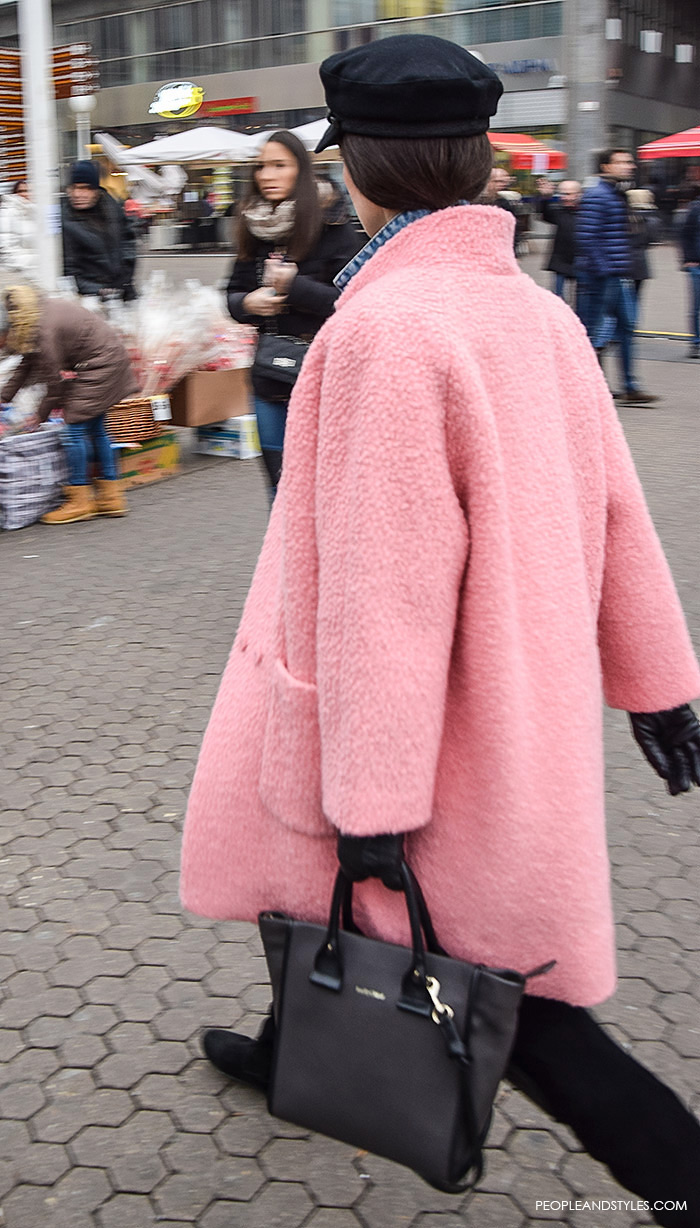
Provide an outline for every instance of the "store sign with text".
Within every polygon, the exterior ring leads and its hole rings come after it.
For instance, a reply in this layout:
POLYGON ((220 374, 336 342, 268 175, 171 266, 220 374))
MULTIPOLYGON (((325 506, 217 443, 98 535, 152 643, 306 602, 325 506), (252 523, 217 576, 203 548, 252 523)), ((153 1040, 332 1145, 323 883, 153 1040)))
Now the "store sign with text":
POLYGON ((149 113, 172 119, 189 117, 198 112, 202 106, 204 99, 204 89, 191 82, 174 82, 163 86, 159 89, 149 108, 149 113))
POLYGON ((254 97, 240 97, 236 98, 209 100, 203 104, 202 115, 211 118, 222 115, 251 114, 257 111, 259 106, 258 99, 254 97))

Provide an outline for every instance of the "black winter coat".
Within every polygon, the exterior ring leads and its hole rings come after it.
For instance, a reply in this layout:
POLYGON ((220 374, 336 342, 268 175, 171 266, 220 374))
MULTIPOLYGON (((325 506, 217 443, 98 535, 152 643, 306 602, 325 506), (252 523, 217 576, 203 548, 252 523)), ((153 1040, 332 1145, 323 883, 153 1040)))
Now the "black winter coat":
POLYGON ((630 261, 630 275, 633 281, 638 283, 650 278, 651 274, 647 253, 647 249, 654 240, 659 237, 661 225, 657 210, 649 210, 629 209, 630 261))
POLYGON ((681 242, 683 259, 684 263, 700 263, 700 200, 695 200, 691 204, 686 214, 681 227, 681 242))
POLYGON ((576 232, 578 208, 563 206, 560 202, 539 198, 538 209, 544 221, 553 225, 555 229, 547 263, 544 267, 548 270, 569 278, 575 277, 576 244, 576 232))
MULTIPOLYGON (((305 258, 297 262, 299 271, 289 288, 285 309, 275 317, 251 316, 243 310, 243 301, 246 295, 260 286, 263 261, 280 248, 280 242, 257 240, 255 256, 251 259, 235 261, 227 289, 228 306, 231 316, 239 322, 254 325, 262 331, 276 331, 280 334, 311 340, 326 319, 332 314, 339 292, 333 285, 333 279, 363 245, 363 237, 348 221, 337 224, 325 223, 316 245, 305 258)), ((253 371, 253 388, 262 397, 272 395, 273 389, 265 387, 253 371)))
POLYGON ((65 276, 74 278, 80 295, 98 295, 101 290, 118 290, 126 301, 134 297, 133 279, 136 260, 136 239, 134 229, 121 204, 101 188, 97 202, 91 209, 79 210, 74 208, 68 199, 62 201, 62 227, 65 276))

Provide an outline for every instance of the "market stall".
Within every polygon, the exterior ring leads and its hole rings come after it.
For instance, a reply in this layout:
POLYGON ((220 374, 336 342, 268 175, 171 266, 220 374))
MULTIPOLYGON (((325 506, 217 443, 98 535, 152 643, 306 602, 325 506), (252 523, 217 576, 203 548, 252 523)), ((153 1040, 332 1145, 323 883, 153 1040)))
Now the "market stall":
POLYGON ((659 139, 639 147, 637 154, 638 158, 642 161, 671 158, 700 158, 700 127, 695 127, 659 139))
POLYGON ((526 134, 512 133, 501 133, 488 131, 487 135, 494 149, 508 154, 513 171, 523 170, 538 174, 554 170, 564 170, 568 164, 565 152, 550 147, 533 137, 526 134))
MULTIPOLYGON (((104 313, 127 348, 140 393, 121 402, 107 411, 107 430, 113 447, 118 450, 120 475, 126 488, 149 483, 180 472, 181 446, 204 454, 248 459, 259 455, 256 425, 250 401, 248 369, 254 357, 256 330, 231 320, 216 289, 191 280, 174 289, 161 273, 154 273, 134 303, 94 301, 94 309, 104 313)), ((33 523, 60 502, 65 469, 61 440, 62 420, 60 409, 38 431, 32 420, 45 390, 36 385, 20 390, 11 406, 0 409, 0 528, 17 529, 33 523)), ((4 363, 7 369, 18 359, 10 358, 4 363)))

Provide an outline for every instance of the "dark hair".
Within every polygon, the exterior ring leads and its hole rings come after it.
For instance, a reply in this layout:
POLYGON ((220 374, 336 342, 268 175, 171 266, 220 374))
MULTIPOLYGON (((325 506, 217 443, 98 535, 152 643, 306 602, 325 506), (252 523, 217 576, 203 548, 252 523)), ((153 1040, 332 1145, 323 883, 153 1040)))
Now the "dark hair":
MULTIPOLYGON (((299 261, 308 255, 320 235, 323 223, 322 211, 310 157, 301 141, 289 131, 281 130, 271 134, 264 144, 276 143, 285 147, 296 159, 298 170, 297 179, 290 197, 296 204, 294 226, 287 244, 287 256, 294 261, 299 261)), ((254 259, 257 241, 248 228, 244 215, 246 207, 260 195, 256 181, 257 166, 253 166, 249 186, 239 208, 238 219, 238 258, 254 259)))
POLYGON ((421 208, 438 209, 454 205, 460 200, 474 200, 480 194, 488 179, 493 159, 490 141, 485 133, 472 136, 406 139, 402 138, 378 138, 355 134, 342 135, 341 151, 353 181, 365 197, 380 207, 402 211, 421 208))
POLYGON ((627 148, 621 147, 612 147, 601 151, 597 155, 597 168, 598 172, 602 171, 603 167, 611 162, 612 158, 617 154, 622 154, 626 156, 630 156, 630 152, 627 148))
POLYGON ((23 185, 27 185, 27 179, 24 177, 17 180, 14 184, 11 190, 11 194, 18 194, 23 185))

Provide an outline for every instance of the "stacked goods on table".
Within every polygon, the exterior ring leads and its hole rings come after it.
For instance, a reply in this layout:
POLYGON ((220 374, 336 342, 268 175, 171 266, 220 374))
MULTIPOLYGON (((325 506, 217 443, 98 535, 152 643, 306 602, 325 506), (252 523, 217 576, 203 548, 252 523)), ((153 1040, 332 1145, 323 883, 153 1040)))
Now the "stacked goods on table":
POLYGON ((176 291, 168 287, 162 273, 151 276, 140 298, 131 304, 113 303, 107 306, 109 318, 125 344, 140 387, 140 395, 119 403, 110 410, 108 420, 109 433, 119 442, 141 443, 160 434, 159 422, 172 421, 173 425, 192 426, 230 416, 224 409, 231 403, 233 407, 245 397, 247 406, 247 377, 244 370, 252 364, 256 330, 235 322, 226 315, 221 295, 215 288, 189 281, 176 291), (188 412, 187 383, 196 378, 200 387, 209 379, 216 388, 214 402, 191 421, 188 412), (165 399, 173 389, 172 404, 165 399))
POLYGON ((255 414, 244 414, 215 425, 199 427, 197 431, 197 443, 195 449, 197 453, 247 459, 261 455, 256 418, 255 414))

